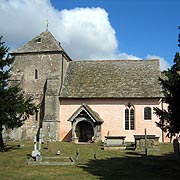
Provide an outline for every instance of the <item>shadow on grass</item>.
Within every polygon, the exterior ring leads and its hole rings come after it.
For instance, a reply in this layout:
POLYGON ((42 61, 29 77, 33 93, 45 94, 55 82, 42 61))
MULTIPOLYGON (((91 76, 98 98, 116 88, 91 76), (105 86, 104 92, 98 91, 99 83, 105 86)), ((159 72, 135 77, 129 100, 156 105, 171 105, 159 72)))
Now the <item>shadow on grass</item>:
POLYGON ((82 166, 79 166, 89 173, 93 175, 98 177, 98 179, 103 180, 161 180, 165 180, 176 179, 180 177, 180 164, 175 160, 174 155, 175 154, 168 154, 161 156, 148 156, 146 157, 135 152, 127 152, 125 157, 112 158, 91 160, 86 164, 82 166))
POLYGON ((5 152, 16 150, 20 149, 20 146, 18 145, 8 145, 8 144, 4 146, 5 152))

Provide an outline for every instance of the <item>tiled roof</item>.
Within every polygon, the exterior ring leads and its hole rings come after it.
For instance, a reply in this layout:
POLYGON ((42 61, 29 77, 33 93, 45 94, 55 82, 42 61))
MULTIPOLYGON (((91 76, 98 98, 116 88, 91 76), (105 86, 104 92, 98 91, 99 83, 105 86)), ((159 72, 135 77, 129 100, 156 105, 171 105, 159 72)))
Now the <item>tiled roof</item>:
POLYGON ((160 75, 159 64, 159 60, 117 60, 107 61, 73 61, 69 63, 60 95, 61 98, 147 98, 162 97, 160 85, 158 79, 160 75))
POLYGON ((39 35, 34 38, 26 44, 16 50, 11 53, 13 54, 22 53, 26 53, 43 52, 51 52, 64 51, 62 47, 61 47, 59 43, 49 31, 44 31, 46 32, 43 32, 39 35))

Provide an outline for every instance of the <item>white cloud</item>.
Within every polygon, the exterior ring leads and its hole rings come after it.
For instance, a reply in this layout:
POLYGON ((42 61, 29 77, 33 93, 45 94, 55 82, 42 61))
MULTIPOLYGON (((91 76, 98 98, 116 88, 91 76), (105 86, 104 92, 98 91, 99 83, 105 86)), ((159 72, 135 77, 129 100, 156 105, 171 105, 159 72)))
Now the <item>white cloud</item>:
POLYGON ((62 45, 67 52, 74 59, 83 59, 104 58, 108 58, 114 55, 117 50, 118 46, 117 40, 115 35, 115 31, 112 27, 109 21, 107 12, 101 8, 77 8, 69 10, 64 10, 60 11, 54 8, 51 4, 49 0, 6 0, 0 0, 0 23, 1 21, 0 33, 4 36, 5 40, 12 49, 16 48, 21 45, 22 45, 32 38, 40 33, 45 30, 45 20, 48 19, 49 23, 49 29, 56 38, 58 40, 62 43, 62 45))
MULTIPOLYGON (((51 4, 50 0, 0 0, 0 20, 1 24, 0 29, 0 35, 4 35, 4 40, 6 41, 8 46, 12 49, 18 48, 46 29, 45 20, 48 19, 49 23, 49 30, 61 44, 68 54, 74 59, 121 59, 125 60, 134 59, 142 59, 131 54, 125 53, 119 53, 118 47, 118 43, 116 37, 115 31, 111 25, 108 17, 108 13, 104 9, 100 8, 76 8, 68 10, 66 9, 60 11, 54 8, 51 4)), ((162 58, 160 58, 161 62, 161 69, 164 69, 170 65, 162 58)), ((153 58, 158 56, 148 56, 148 58, 153 58)))
POLYGON ((159 59, 160 61, 160 69, 161 71, 166 70, 169 68, 170 68, 170 63, 169 65, 168 61, 166 61, 163 57, 152 55, 148 55, 147 54, 146 59, 159 59))
POLYGON ((12 48, 16 48, 21 45, 22 45, 35 36, 41 32, 45 30, 45 20, 47 17, 47 12, 54 13, 55 16, 56 12, 50 4, 48 0, 7 0, 0 0, 0 20, 1 24, 0 29, 0 34, 4 36, 5 39, 10 46, 12 48))
POLYGON ((118 54, 116 59, 129 60, 142 60, 142 58, 140 58, 131 54, 123 53, 119 53, 121 54, 118 54))
POLYGON ((68 10, 63 10, 61 11, 62 23, 63 28, 60 28, 64 31, 62 37, 60 37, 62 42, 67 50, 67 51, 71 52, 72 57, 76 58, 75 59, 80 57, 82 59, 104 58, 110 56, 116 52, 118 46, 117 41, 115 36, 115 32, 111 25, 109 21, 107 12, 104 9, 100 8, 74 8, 76 9, 68 10))

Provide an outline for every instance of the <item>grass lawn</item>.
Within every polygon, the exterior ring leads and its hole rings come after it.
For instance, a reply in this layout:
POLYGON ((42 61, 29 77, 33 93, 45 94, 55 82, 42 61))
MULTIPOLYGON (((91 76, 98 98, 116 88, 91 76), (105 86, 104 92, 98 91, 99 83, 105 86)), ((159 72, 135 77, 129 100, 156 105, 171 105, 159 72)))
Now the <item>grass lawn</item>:
POLYGON ((153 151, 148 151, 148 155, 149 156, 145 157, 142 152, 138 152, 133 150, 124 150, 108 151, 102 150, 102 146, 96 143, 92 144, 85 144, 61 143, 57 143, 51 142, 48 151, 46 143, 42 147, 42 156, 54 156, 59 149, 61 153, 60 157, 61 156, 65 157, 70 156, 75 158, 77 150, 79 153, 78 159, 76 165, 68 166, 33 166, 27 165, 28 156, 31 152, 33 148, 33 142, 27 142, 24 147, 21 148, 17 147, 18 142, 8 143, 7 152, 0 153, 0 180, 161 180, 168 180, 180 178, 180 164, 175 159, 173 152, 173 145, 168 143, 159 145, 159 150, 153 151), (96 159, 94 158, 94 154, 96 154, 96 159))

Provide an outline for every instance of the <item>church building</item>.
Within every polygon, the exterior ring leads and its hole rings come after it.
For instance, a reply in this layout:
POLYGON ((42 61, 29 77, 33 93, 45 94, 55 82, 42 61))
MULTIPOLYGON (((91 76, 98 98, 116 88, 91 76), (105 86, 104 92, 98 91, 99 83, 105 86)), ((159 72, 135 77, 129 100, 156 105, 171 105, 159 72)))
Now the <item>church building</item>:
POLYGON ((40 34, 24 45, 11 53, 15 58, 12 70, 12 77, 13 82, 20 82, 23 90, 27 95, 33 96, 35 102, 40 105, 39 110, 20 128, 16 129, 16 133, 14 133, 14 139, 20 139, 22 132, 26 132, 26 139, 33 139, 33 135, 42 127, 43 138, 49 138, 53 141, 76 141, 81 142, 104 141, 106 135, 119 136, 125 136, 127 141, 134 142, 134 135, 143 135, 145 130, 151 135, 156 135, 162 142, 162 131, 155 125, 158 118, 153 112, 153 107, 162 107, 162 97, 161 88, 158 79, 161 73, 158 59, 150 60, 82 60, 76 61, 70 58, 58 42, 48 30, 40 34))

